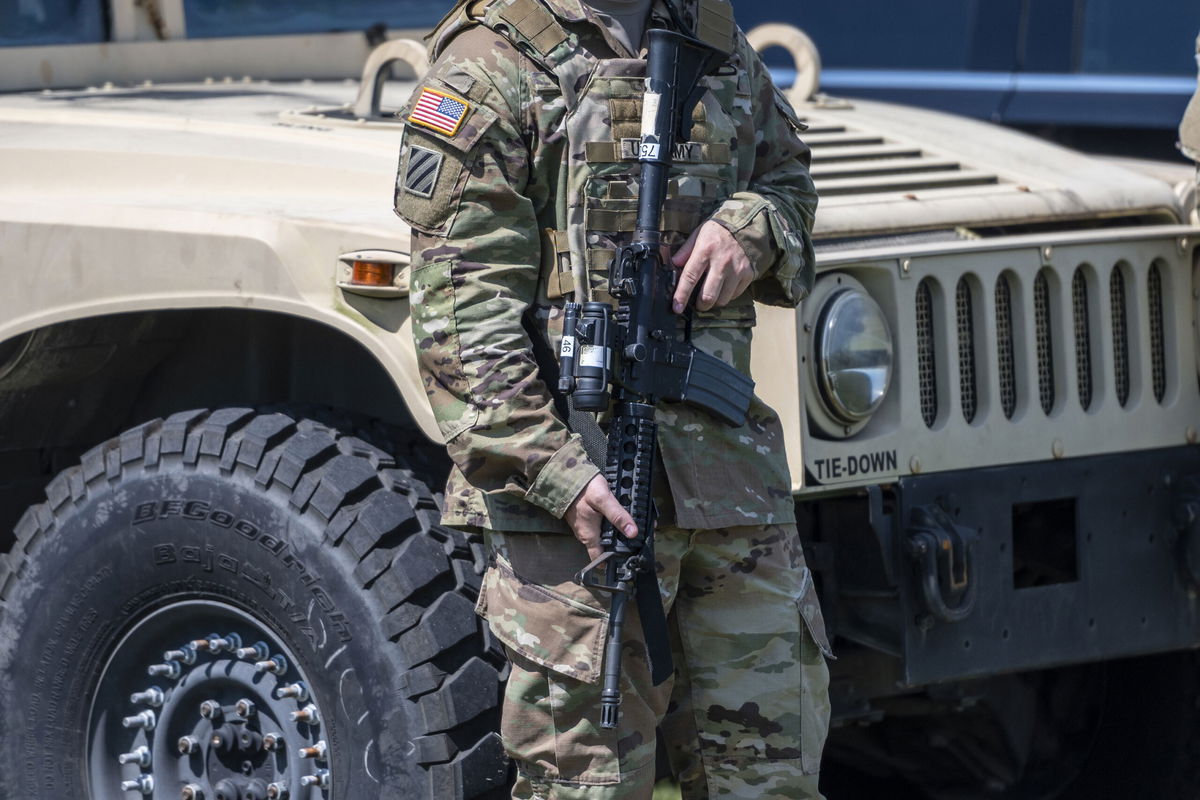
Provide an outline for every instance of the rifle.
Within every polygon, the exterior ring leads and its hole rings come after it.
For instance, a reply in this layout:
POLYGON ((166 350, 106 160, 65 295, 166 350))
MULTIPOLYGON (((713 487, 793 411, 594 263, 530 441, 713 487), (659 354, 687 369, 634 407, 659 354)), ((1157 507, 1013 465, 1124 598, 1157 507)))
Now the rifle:
POLYGON ((645 636, 654 686, 664 682, 673 672, 666 620, 658 589, 652 544, 658 514, 652 499, 652 475, 657 447, 654 407, 659 401, 684 402, 703 409, 729 425, 743 425, 753 393, 753 381, 721 360, 692 346, 691 309, 685 313, 682 338, 672 304, 677 278, 674 267, 663 260, 660 223, 675 141, 690 139, 691 114, 705 88, 698 82, 727 59, 729 55, 694 38, 671 31, 651 29, 639 159, 641 163, 637 225, 632 243, 619 249, 609 267, 609 292, 617 301, 617 309, 603 302, 569 303, 565 306, 559 390, 572 397, 576 411, 605 411, 614 402, 609 428, 605 475, 611 490, 637 523, 638 535, 631 539, 618 534, 607 520, 602 523, 601 544, 604 552, 575 576, 580 584, 611 593, 610 622, 605 648, 601 702, 601 727, 616 728, 619 712, 622 633, 628 601, 636 598, 645 636), (605 580, 595 579, 594 572, 604 565, 605 580))

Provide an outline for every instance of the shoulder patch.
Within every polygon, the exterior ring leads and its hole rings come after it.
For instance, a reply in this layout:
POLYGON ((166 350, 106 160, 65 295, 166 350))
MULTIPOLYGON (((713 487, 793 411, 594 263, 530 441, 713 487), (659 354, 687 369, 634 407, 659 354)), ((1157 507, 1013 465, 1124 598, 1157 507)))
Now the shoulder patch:
POLYGON ((440 153, 415 145, 410 145, 408 154, 407 165, 403 180, 403 187, 405 191, 422 197, 431 198, 437 181, 444 156, 440 153))
POLYGON ((470 102, 462 98, 424 86, 414 105, 408 121, 448 136, 454 136, 461 126, 471 106, 470 102))

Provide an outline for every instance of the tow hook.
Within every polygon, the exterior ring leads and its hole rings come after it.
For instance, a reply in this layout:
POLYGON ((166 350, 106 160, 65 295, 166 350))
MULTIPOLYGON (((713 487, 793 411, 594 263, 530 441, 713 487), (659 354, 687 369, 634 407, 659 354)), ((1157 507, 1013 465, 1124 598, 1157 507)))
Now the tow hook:
POLYGON ((911 515, 906 540, 909 555, 912 559, 919 597, 924 612, 918 616, 918 623, 922 629, 928 629, 937 621, 948 623, 959 623, 973 612, 977 595, 974 577, 974 549, 976 534, 973 530, 956 525, 939 506, 927 505, 914 508, 911 515))

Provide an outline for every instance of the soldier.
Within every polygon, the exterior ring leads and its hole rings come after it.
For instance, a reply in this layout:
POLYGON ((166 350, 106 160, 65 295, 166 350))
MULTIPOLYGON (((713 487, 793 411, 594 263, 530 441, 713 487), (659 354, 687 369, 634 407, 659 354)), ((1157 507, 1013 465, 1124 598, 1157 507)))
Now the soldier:
POLYGON ((817 798, 819 761, 828 725, 828 645, 813 583, 799 544, 779 418, 756 398, 744 425, 733 429, 686 405, 661 406, 656 560, 676 666, 674 680, 652 687, 639 623, 632 613, 626 628, 622 716, 615 732, 599 727, 599 681, 608 599, 571 579, 597 552, 602 517, 629 535, 634 522, 612 495, 577 431, 587 426, 555 392, 564 300, 607 300, 606 271, 615 247, 629 240, 636 212, 638 141, 646 63, 639 53, 647 27, 685 29, 731 54, 696 108, 691 140, 678 147, 662 224, 681 278, 674 305, 680 312, 695 291, 695 345, 747 372, 756 301, 792 307, 807 294, 814 276, 810 233, 816 201, 798 119, 735 24, 724 0, 482 0, 459 3, 430 37, 433 66, 408 103, 396 190, 396 212, 412 226, 411 302, 414 334, 429 399, 454 464, 445 492, 444 522, 485 532, 492 556, 477 609, 505 646, 512 666, 503 708, 502 739, 517 767, 516 798, 649 798, 655 776, 655 726, 660 727, 685 797, 817 798))
POLYGON ((1196 43, 1196 56, 1198 71, 1198 84, 1197 89, 1187 107, 1179 129, 1181 150, 1187 156, 1197 162, 1197 184, 1196 199, 1197 205, 1196 212, 1200 212, 1200 35, 1196 43))

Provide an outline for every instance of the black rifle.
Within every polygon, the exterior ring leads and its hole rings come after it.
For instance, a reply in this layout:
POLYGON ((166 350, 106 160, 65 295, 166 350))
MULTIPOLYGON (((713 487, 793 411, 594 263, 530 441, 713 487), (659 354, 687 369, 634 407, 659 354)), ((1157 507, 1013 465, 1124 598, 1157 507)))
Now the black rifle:
POLYGON ((727 59, 729 55, 693 38, 668 30, 651 29, 639 160, 641 165, 637 227, 633 243, 618 250, 610 266, 609 292, 619 302, 615 311, 607 302, 569 303, 565 307, 559 390, 572 396, 576 410, 607 411, 612 393, 614 406, 609 428, 605 476, 614 494, 639 527, 637 538, 625 538, 605 519, 601 534, 602 555, 577 574, 578 583, 611 593, 610 624, 605 649, 600 726, 613 729, 618 722, 622 634, 628 599, 636 597, 650 660, 652 681, 657 686, 673 673, 666 623, 655 573, 653 538, 657 514, 652 498, 652 475, 657 447, 654 407, 660 401, 687 402, 734 426, 743 424, 755 384, 736 369, 691 345, 691 315, 687 312, 682 337, 672 305, 677 279, 674 267, 663 260, 660 221, 675 142, 690 139, 692 112, 705 89, 699 82, 727 59), (602 565, 606 567, 605 581, 596 580, 592 572, 602 565))

